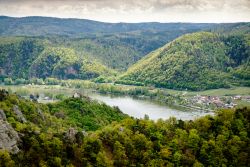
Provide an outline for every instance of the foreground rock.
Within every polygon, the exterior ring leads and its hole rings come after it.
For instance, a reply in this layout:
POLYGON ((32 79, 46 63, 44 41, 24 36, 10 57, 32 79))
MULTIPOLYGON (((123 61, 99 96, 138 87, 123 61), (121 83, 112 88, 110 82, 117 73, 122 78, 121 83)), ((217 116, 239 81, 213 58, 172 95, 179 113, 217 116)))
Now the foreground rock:
POLYGON ((13 110, 16 115, 18 120, 23 123, 26 123, 27 121, 25 118, 17 105, 16 104, 13 108, 13 110))
POLYGON ((6 121, 6 116, 3 110, 0 109, 0 120, 6 121))
POLYGON ((11 125, 7 122, 5 114, 3 111, 3 110, 0 109, 0 149, 3 149, 8 151, 14 154, 15 154, 19 152, 19 148, 17 146, 18 141, 20 141, 20 139, 17 132, 15 131, 11 125))

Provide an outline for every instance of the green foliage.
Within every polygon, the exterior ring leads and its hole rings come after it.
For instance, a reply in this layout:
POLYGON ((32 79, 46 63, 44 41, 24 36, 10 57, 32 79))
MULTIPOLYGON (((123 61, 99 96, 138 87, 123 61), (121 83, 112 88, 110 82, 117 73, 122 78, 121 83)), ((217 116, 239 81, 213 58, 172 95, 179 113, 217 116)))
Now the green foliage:
POLYGON ((6 85, 10 85, 14 84, 13 80, 10 78, 4 78, 4 82, 6 85))
MULTIPOLYGON (((0 78, 7 85, 32 83, 40 85, 47 84, 52 85, 60 83, 69 86, 82 87, 82 81, 72 80, 64 82, 60 79, 93 79, 97 83, 113 82, 118 73, 114 70, 123 71, 132 65, 134 65, 114 83, 143 86, 145 85, 175 89, 185 89, 198 90, 232 86, 231 84, 249 86, 249 54, 250 39, 249 32, 249 23, 222 24, 218 26, 211 24, 192 24, 172 23, 168 24, 152 23, 126 24, 128 23, 109 24, 85 20, 70 19, 66 20, 53 18, 29 17, 23 19, 4 17, 0 17, 0 36, 28 35, 37 37, 0 37, 0 78), (202 30, 214 27, 214 33, 202 32, 185 35, 160 48, 164 44, 183 34, 202 30), (132 64, 142 58, 136 65, 132 64), (152 52, 143 58, 148 52, 152 52)), ((116 107, 111 107, 85 97, 65 99, 64 94, 57 94, 57 98, 63 100, 56 103, 46 104, 41 104, 20 98, 1 89, 0 94, 0 109, 4 111, 8 122, 18 133, 21 140, 17 145, 21 151, 16 154, 12 154, 0 149, 0 166, 54 166, 247 166, 249 162, 250 109, 246 108, 218 111, 215 116, 208 116, 192 121, 184 121, 173 118, 166 120, 150 121, 147 116, 141 120, 129 118, 116 107), (13 111, 13 107, 18 107, 28 122, 21 122, 13 111), (70 131, 71 139, 67 136, 70 131)), ((172 103, 174 97, 163 91, 157 90, 157 92, 140 87, 122 89, 113 85, 97 84, 86 82, 85 86, 98 88, 98 91, 105 93, 118 93, 132 95, 142 95, 172 103)), ((51 92, 47 96, 54 96, 51 92)))
POLYGON ((48 18, 40 17, 13 18, 7 17, 0 17, 0 36, 4 36, 0 38, 0 67, 3 68, 6 75, 12 77, 23 78, 27 78, 29 75, 31 65, 41 53, 44 49, 52 47, 69 48, 74 50, 80 58, 86 58, 91 61, 96 60, 105 66, 119 71, 123 71, 143 57, 143 56, 169 42, 177 37, 187 33, 208 29, 217 25, 214 24, 201 24, 179 23, 140 23, 136 24, 120 23, 115 24, 111 23, 102 23, 89 20, 69 19, 48 18), (2 63, 9 63, 2 66, 2 63), (14 37, 16 36, 25 36, 23 37, 14 37))
POLYGON ((70 77, 74 78, 74 77, 78 72, 80 67, 77 63, 77 58, 73 50, 65 48, 46 48, 32 64, 30 68, 30 77, 46 78, 47 77, 52 76, 56 76, 59 78, 65 77, 66 78, 70 77))
POLYGON ((243 35, 230 35, 224 38, 223 40, 227 47, 226 54, 230 56, 230 58, 234 61, 231 63, 235 66, 241 65, 243 63, 248 60, 249 60, 250 49, 249 42, 247 38, 247 36, 250 36, 250 34, 245 34, 243 35))
MULTIPOLYGON (((174 89, 183 89, 198 90, 232 86, 230 84, 249 86, 249 68, 249 47, 249 23, 225 24, 216 25, 210 24, 185 24, 179 23, 167 24, 153 23, 143 24, 119 24, 115 27, 112 23, 108 28, 99 30, 99 26, 108 26, 100 22, 96 28, 96 22, 85 25, 81 20, 59 20, 52 18, 25 18, 30 26, 36 26, 36 31, 31 31, 29 26, 22 25, 22 21, 17 23, 23 28, 15 27, 20 31, 8 31, 9 35, 16 35, 22 30, 27 35, 33 34, 36 37, 1 37, 0 48, 0 77, 9 77, 13 79, 20 78, 28 79, 33 78, 43 78, 52 77, 60 79, 93 79, 97 82, 114 82, 117 75, 117 71, 122 72, 135 63, 129 70, 116 81, 116 83, 134 85, 152 85, 158 87, 164 87, 174 89), (64 28, 72 25, 57 24, 61 22, 69 22, 73 24, 79 21, 76 27, 80 26, 87 27, 95 27, 84 35, 78 31, 70 31, 64 28), (211 30, 221 35, 216 35, 212 33, 200 33, 184 36, 153 52, 137 63, 143 56, 182 35, 185 34, 202 30, 206 30, 209 28, 214 28, 211 30), (48 30, 48 25, 44 27, 33 22, 28 22, 34 19, 40 19, 42 24, 44 19, 50 20, 49 25, 54 25, 48 30), (57 35, 48 35, 56 33, 54 27, 57 27, 57 35), (100 33, 101 30, 105 31, 109 29, 110 33, 104 32, 100 33), (39 28, 44 30, 39 33, 39 28), (71 38, 62 35, 69 35, 71 38), (26 27, 29 31, 25 31, 26 27)), ((12 20, 12 18, 0 18, 0 24, 7 25, 6 20, 12 20)))
POLYGON ((70 98, 54 104, 49 104, 50 111, 53 115, 57 115, 59 113, 65 115, 65 119, 69 120, 72 124, 76 124, 77 126, 82 128, 86 130, 95 130, 99 129, 99 128, 109 124, 113 121, 119 121, 127 117, 117 108, 114 108, 110 107, 105 104, 101 104, 88 98, 89 97, 84 97, 83 99, 77 98, 70 98))
POLYGON ((128 120, 124 121, 120 124, 112 125, 97 132, 107 147, 113 148, 114 157, 124 157, 118 162, 122 163, 123 161, 128 164, 137 166, 141 164, 147 165, 152 164, 156 161, 160 162, 166 166, 172 164, 179 166, 226 166, 230 165, 235 166, 245 166, 248 164, 248 160, 246 156, 249 149, 245 147, 249 144, 249 138, 245 138, 248 130, 250 109, 244 108, 235 110, 220 110, 215 117, 207 116, 194 121, 184 122, 184 126, 180 126, 180 121, 172 119, 165 121, 160 120, 155 123, 144 120, 128 120), (123 130, 120 132, 121 126, 123 130))
POLYGON ((60 80, 59 80, 55 78, 46 78, 45 81, 44 81, 46 85, 59 85, 60 84, 60 80))
POLYGON ((223 37, 212 33, 204 32, 200 32, 182 36, 161 48, 151 53, 130 68, 128 70, 125 74, 121 75, 117 83, 130 84, 138 84, 152 85, 158 87, 162 87, 174 89, 183 89, 196 90, 211 89, 223 87, 227 88, 232 84, 241 85, 249 85, 248 81, 247 81, 249 73, 249 45, 243 36, 235 36, 223 37))
MULTIPOLYGON (((218 111, 215 116, 206 116, 193 121, 183 121, 174 119, 153 121, 149 120, 127 118, 119 122, 114 122, 94 132, 90 132, 86 135, 81 132, 83 123, 80 119, 71 116, 83 117, 91 114, 96 120, 99 109, 109 108, 111 113, 116 111, 111 108, 95 102, 91 102, 87 99, 71 98, 55 104, 44 105, 21 99, 2 90, 1 97, 5 97, 0 102, 0 107, 5 112, 8 121, 13 127, 17 131, 21 134, 21 143, 18 145, 21 151, 14 155, 2 150, 0 152, 0 166, 30 166, 31 162, 34 166, 243 166, 249 165, 249 150, 250 108, 232 109, 226 109, 218 111), (23 123, 19 122, 12 111, 13 105, 17 105, 29 122, 23 123), (75 142, 68 140, 65 135, 70 127, 74 127, 80 130, 75 135, 75 142), (64 118, 58 118, 55 116, 58 111, 62 111, 66 117, 64 118), (81 112, 83 108, 87 112, 83 115, 77 115, 76 111, 81 112), (43 119, 37 111, 38 107, 42 112, 44 116, 43 119)), ((105 112, 102 112, 104 121, 107 117, 105 112)))
POLYGON ((42 41, 33 38, 29 38, 15 37, 17 38, 9 37, 11 38, 6 37, 2 37, 1 39, 0 48, 0 69, 2 69, 0 73, 2 75, 6 75, 12 77, 23 78, 27 78, 28 76, 29 68, 34 60, 35 60, 42 51, 44 48, 42 41))
POLYGON ((3 167, 13 167, 15 163, 11 158, 10 154, 6 151, 4 151, 0 150, 0 166, 3 167))
MULTIPOLYGON (((106 76, 110 76, 115 75, 115 71, 108 68, 97 61, 87 57, 85 52, 81 52, 76 53, 75 49, 68 47, 64 47, 64 42, 51 46, 51 41, 47 39, 34 38, 28 37, 1 37, 0 50, 0 76, 8 76, 14 79, 17 78, 22 78, 26 79, 31 78, 40 78, 55 77, 61 79, 73 79, 77 78, 82 79, 88 79, 95 78, 101 75, 106 76)), ((21 84, 24 82, 19 80, 16 84, 21 84)), ((6 84, 11 84, 13 83, 6 82, 6 84)))
MULTIPOLYGON (((27 84, 27 80, 26 80, 22 78, 19 78, 15 80, 15 85, 26 84, 27 84)), ((5 82, 5 84, 6 84, 6 83, 5 82)))
POLYGON ((207 28, 212 27, 217 24, 204 24, 196 23, 198 24, 186 23, 158 23, 154 22, 148 23, 107 23, 90 20, 82 19, 68 19, 45 17, 29 17, 17 18, 2 16, 0 16, 0 35, 7 36, 18 36, 22 35, 29 36, 53 36, 58 35, 70 37, 94 37, 105 33, 107 36, 112 33, 127 32, 147 31, 143 33, 147 33, 149 30, 153 31, 159 32, 164 31, 177 30, 181 33, 187 29, 192 30, 206 29, 207 28))

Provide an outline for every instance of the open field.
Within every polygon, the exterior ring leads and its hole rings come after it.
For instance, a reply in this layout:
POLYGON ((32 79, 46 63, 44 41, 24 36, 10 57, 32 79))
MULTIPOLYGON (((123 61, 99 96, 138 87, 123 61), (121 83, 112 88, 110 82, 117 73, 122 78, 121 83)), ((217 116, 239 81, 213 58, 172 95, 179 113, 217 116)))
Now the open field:
MULTIPOLYGON (((225 89, 224 88, 218 89, 214 89, 202 91, 183 91, 168 89, 159 89, 172 95, 179 94, 181 94, 187 96, 203 95, 212 96, 229 96, 242 95, 247 96, 245 95, 250 95, 250 87, 233 87, 235 88, 225 89)), ((13 92, 17 92, 20 94, 26 94, 30 92, 40 92, 41 88, 45 93, 51 94, 49 93, 61 93, 63 92, 70 93, 74 91, 77 91, 77 88, 67 87, 62 86, 58 85, 0 85, 1 90, 2 89, 10 90, 13 92)), ((119 85, 103 84, 97 84, 91 83, 91 84, 96 86, 88 86, 86 87, 87 89, 91 88, 94 89, 100 87, 98 86, 103 86, 107 85, 115 87, 120 89, 121 90, 128 90, 138 88, 153 89, 158 90, 157 88, 153 88, 138 86, 119 85)), ((83 85, 83 86, 82 89, 85 89, 85 86, 86 86, 83 81, 83 84, 79 81, 78 85, 83 85)))
POLYGON ((191 92, 187 92, 187 95, 193 96, 198 94, 201 95, 219 96, 225 96, 242 95, 250 95, 250 87, 233 87, 235 88, 225 89, 223 88, 219 89, 215 89, 203 91, 191 92))

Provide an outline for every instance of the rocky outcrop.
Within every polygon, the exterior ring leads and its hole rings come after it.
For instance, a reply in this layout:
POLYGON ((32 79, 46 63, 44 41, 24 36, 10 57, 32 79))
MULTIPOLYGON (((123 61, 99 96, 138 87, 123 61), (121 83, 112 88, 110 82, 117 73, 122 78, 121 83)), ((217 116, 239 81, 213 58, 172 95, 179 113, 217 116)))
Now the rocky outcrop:
POLYGON ((84 130, 80 132, 82 133, 84 137, 88 136, 88 133, 84 130))
POLYGON ((18 121, 23 122, 21 123, 26 123, 27 121, 25 118, 17 105, 16 104, 13 108, 13 110, 17 117, 18 121))
POLYGON ((0 109, 0 120, 6 121, 6 116, 3 110, 0 109))
POLYGON ((81 131, 77 131, 76 129, 71 127, 72 128, 69 128, 67 132, 65 134, 65 139, 68 143, 69 142, 73 144, 74 143, 76 143, 80 145, 82 144, 83 140, 84 137, 88 136, 88 134, 85 130, 81 131))
POLYGON ((75 135, 77 134, 77 130, 76 130, 73 128, 69 128, 68 131, 67 130, 65 137, 67 141, 68 139, 68 141, 73 143, 76 139, 75 135))
POLYGON ((3 149, 8 151, 14 154, 17 154, 15 153, 19 152, 19 148, 17 146, 18 141, 20 141, 20 139, 17 132, 15 131, 11 125, 7 122, 5 113, 0 108, 0 149, 3 149))
POLYGON ((44 122, 45 118, 44 115, 41 109, 39 108, 38 107, 37 112, 44 122))

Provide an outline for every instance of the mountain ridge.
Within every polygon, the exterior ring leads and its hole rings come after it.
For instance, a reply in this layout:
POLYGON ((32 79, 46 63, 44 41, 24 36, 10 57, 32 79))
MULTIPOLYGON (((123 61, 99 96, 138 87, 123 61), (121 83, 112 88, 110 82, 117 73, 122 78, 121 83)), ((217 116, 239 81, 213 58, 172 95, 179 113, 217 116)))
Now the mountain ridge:
MULTIPOLYGON (((241 66, 243 66, 247 72, 250 55, 249 46, 249 42, 244 39, 248 36, 234 36, 224 37, 214 33, 208 32, 197 32, 195 33, 187 34, 180 37, 152 52, 130 67, 125 74, 121 75, 117 83, 148 85, 153 85, 157 87, 162 87, 174 89, 185 89, 198 90, 225 87, 229 87, 233 83, 238 82, 234 77, 238 76, 233 73, 241 66)), ((248 85, 248 73, 246 72, 245 78, 239 78, 239 83, 248 85)))
MULTIPOLYGON (((250 23, 215 24, 169 23, 105 23, 86 20, 50 18, 40 17, 30 17, 13 19, 8 17, 2 17, 0 20, 0 49, 0 72, 7 77, 22 78, 39 77, 37 78, 55 77, 61 79, 94 79, 100 76, 105 77, 107 82, 114 81, 117 74, 122 74, 115 83, 147 85, 177 89, 207 89, 223 87, 229 87, 232 80, 233 84, 249 86, 248 62, 239 64, 242 58, 248 56, 249 52, 250 39, 249 35, 250 31, 250 23), (163 73, 154 74, 149 70, 145 72, 146 67, 140 68, 144 70, 143 74, 146 80, 142 79, 125 77, 133 68, 146 59, 148 54, 153 51, 158 52, 165 52, 157 49, 170 42, 175 44, 169 49, 177 53, 175 60, 172 58, 173 65, 171 66, 166 62, 157 64, 165 71, 161 71, 157 66, 151 67, 163 73), (188 84, 195 79, 204 77, 199 70, 202 67, 197 66, 197 62, 204 67, 203 73, 209 75, 199 87, 184 84, 185 78, 188 84), (212 38, 206 38, 206 41, 199 38, 188 36, 192 39, 176 43, 179 38, 185 39, 186 34, 195 33, 204 32, 204 37, 214 34, 212 38), (185 75, 181 70, 187 71, 194 67, 192 79, 187 75, 181 77, 178 75, 185 75), (194 55, 200 55, 204 58, 204 62, 194 58, 194 55), (215 63, 216 68, 211 68, 211 63, 215 63), (241 79, 235 83, 234 77, 241 79), (25 66, 22 66, 22 60, 25 61, 25 66), (84 27, 87 29, 79 29, 79 27, 84 27), (157 83, 153 83, 153 77, 157 83), (167 74, 170 78, 165 78, 167 74), (186 69, 189 65, 190 69, 186 69), (38 67, 42 67, 40 71, 38 67), (184 78, 183 82, 180 78, 184 78), (214 80, 218 80, 215 84, 214 80)), ((155 56, 151 56, 152 62, 154 57, 159 57, 155 52, 155 56)))
POLYGON ((75 19, 71 18, 63 19, 65 18, 47 17, 43 17, 37 16, 14 18, 16 17, 8 17, 4 16, 0 18, 0 25, 7 27, 5 29, 1 29, 0 34, 3 35, 13 35, 11 34, 20 35, 28 35, 30 36, 39 34, 42 35, 56 34, 72 36, 77 35, 83 35, 80 33, 113 33, 134 31, 138 30, 142 31, 149 30, 166 31, 174 28, 179 30, 184 29, 203 29, 207 27, 210 28, 217 24, 209 23, 166 23, 152 22, 130 23, 109 23, 91 20, 85 19, 75 19), (31 30, 35 28, 35 33, 31 30), (53 28, 57 30, 52 32, 53 28), (30 31, 25 31, 25 28, 29 30, 30 31), (46 28, 53 27, 50 29, 46 28))

